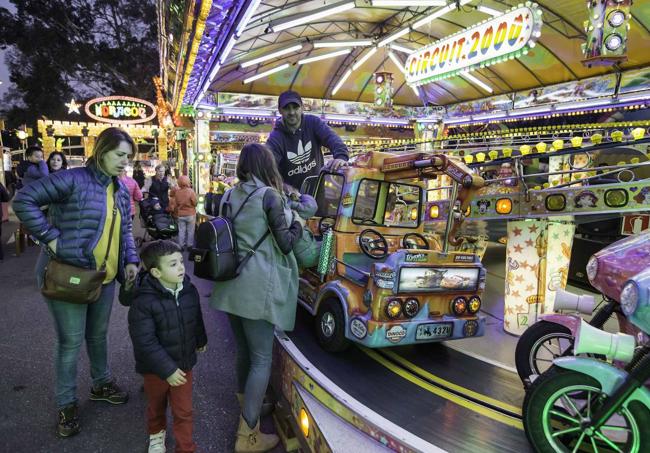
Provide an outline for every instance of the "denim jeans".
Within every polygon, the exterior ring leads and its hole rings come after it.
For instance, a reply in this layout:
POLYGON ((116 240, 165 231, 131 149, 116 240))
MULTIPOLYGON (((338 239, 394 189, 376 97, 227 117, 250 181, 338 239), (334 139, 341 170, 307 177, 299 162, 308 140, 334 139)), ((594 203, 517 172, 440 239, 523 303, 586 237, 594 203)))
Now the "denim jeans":
POLYGON ((178 236, 177 241, 179 246, 184 247, 182 246, 194 247, 194 238, 195 222, 196 216, 179 216, 178 219, 178 236))
POLYGON ((271 371, 273 342, 274 338, 274 325, 264 320, 252 320, 229 314, 230 325, 233 331, 237 347, 236 367, 237 371, 238 392, 244 394, 242 413, 249 427, 254 428, 259 418, 271 371))
MULTIPOLYGON (((103 285, 99 300, 91 304, 76 304, 44 298, 53 317, 57 338, 55 357, 56 387, 56 403, 59 409, 77 402, 76 391, 77 367, 81 348, 84 338, 90 363, 90 371, 94 387, 98 387, 112 380, 108 363, 108 344, 107 333, 113 302, 115 287, 115 282, 103 285)), ((45 266, 49 260, 45 253, 41 252, 37 262, 36 276, 40 288, 42 284, 45 266)))

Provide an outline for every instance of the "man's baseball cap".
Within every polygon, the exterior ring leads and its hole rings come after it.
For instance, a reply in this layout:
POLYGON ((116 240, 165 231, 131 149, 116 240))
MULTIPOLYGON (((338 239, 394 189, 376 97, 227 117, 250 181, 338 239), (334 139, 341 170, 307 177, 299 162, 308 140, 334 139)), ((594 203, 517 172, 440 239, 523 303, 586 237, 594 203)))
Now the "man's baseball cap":
POLYGON ((298 93, 294 91, 289 90, 280 94, 278 100, 278 108, 281 109, 285 107, 290 103, 295 103, 302 107, 302 98, 298 93))

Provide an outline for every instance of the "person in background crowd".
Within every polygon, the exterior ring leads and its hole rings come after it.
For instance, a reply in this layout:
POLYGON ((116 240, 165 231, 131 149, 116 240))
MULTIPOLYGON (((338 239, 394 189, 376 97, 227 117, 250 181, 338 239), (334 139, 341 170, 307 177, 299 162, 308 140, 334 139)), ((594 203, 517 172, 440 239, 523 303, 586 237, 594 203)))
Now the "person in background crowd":
POLYGON ((218 174, 215 179, 212 183, 212 190, 214 194, 212 202, 213 204, 213 212, 217 215, 219 214, 218 210, 219 210, 223 196, 226 191, 232 187, 225 182, 225 174, 218 174))
POLYGON ((155 169, 155 175, 151 179, 151 183, 148 189, 149 197, 155 197, 158 199, 162 209, 166 211, 169 205, 169 195, 170 183, 165 175, 166 167, 162 164, 158 164, 155 169))
POLYGON ((48 167, 43 158, 43 151, 39 146, 33 145, 28 147, 25 153, 26 159, 20 162, 17 167, 17 174, 19 178, 19 189, 24 187, 32 182, 48 175, 49 174, 48 167))
POLYGON ((140 202, 143 198, 143 196, 139 186, 135 179, 128 176, 126 169, 123 169, 119 175, 119 179, 126 187, 129 193, 130 197, 131 219, 133 220, 135 213, 135 203, 140 202))
POLYGON ((63 153, 58 151, 53 151, 48 157, 47 162, 47 166, 50 174, 54 173, 60 170, 64 170, 68 168, 67 159, 63 153))
POLYGON ((133 171, 133 179, 137 182, 139 189, 143 188, 145 184, 145 179, 146 179, 144 171, 140 162, 138 161, 137 160, 134 164, 133 171))
MULTIPOLYGON (((0 181, 0 239, 2 234, 3 214, 2 209, 2 203, 10 202, 10 196, 4 185, 0 181)), ((0 241, 0 261, 1 263, 4 259, 3 245, 1 239, 0 241)))
POLYGON ((299 221, 288 223, 285 214, 282 180, 271 152, 265 144, 247 144, 242 148, 237 167, 237 173, 240 183, 226 192, 222 201, 222 212, 228 205, 228 215, 233 215, 244 205, 234 224, 237 244, 242 255, 264 237, 257 249, 243 266, 238 277, 229 281, 215 282, 210 301, 211 306, 228 314, 237 345, 237 364, 238 398, 242 405, 242 414, 240 418, 235 448, 235 452, 262 452, 273 448, 278 442, 278 436, 260 432, 259 423, 260 413, 271 370, 274 329, 275 325, 286 331, 293 330, 296 312, 298 283, 298 269, 296 259, 291 251, 294 243, 303 231, 299 221))
POLYGON ((178 221, 178 236, 177 238, 178 244, 182 249, 191 248, 194 244, 194 236, 196 217, 197 196, 191 187, 189 177, 185 175, 181 175, 178 180, 178 187, 171 190, 170 197, 170 210, 174 216, 178 221))
MULTIPOLYGON (((144 376, 144 391, 147 397, 146 417, 149 436, 149 453, 165 453, 166 409, 169 402, 173 416, 173 428, 177 453, 196 452, 196 445, 193 441, 192 390, 192 369, 197 361, 197 352, 205 352, 207 345, 207 338, 203 321, 198 291, 186 275, 181 250, 173 241, 158 240, 147 244, 141 254, 142 261, 148 273, 141 278, 139 285, 134 288, 129 311, 129 331, 133 345, 137 372, 144 376)), ((121 297, 120 302, 125 303, 121 297)))
POLYGON ((14 190, 15 180, 13 172, 12 161, 12 156, 10 150, 7 148, 3 150, 3 164, 5 179, 6 189, 12 194, 14 190))
POLYGON ((296 91, 285 91, 278 97, 278 108, 282 118, 277 122, 266 143, 272 151, 284 181, 300 191, 305 178, 309 176, 315 176, 319 174, 324 163, 324 159, 321 149, 322 145, 329 149, 333 156, 333 160, 329 161, 326 168, 335 172, 346 163, 349 157, 348 149, 338 135, 322 120, 318 116, 303 114, 303 106, 301 97, 296 91))
MULTIPOLYGON (((113 379, 108 364, 108 347, 107 334, 113 302, 116 278, 120 283, 135 280, 139 261, 133 237, 128 191, 116 178, 128 164, 136 149, 133 139, 123 129, 108 127, 97 136, 92 155, 85 166, 55 173, 32 182, 19 191, 13 201, 14 212, 32 235, 62 262, 87 269, 98 269, 105 265, 106 275, 99 299, 91 304, 76 304, 60 300, 44 299, 54 320, 57 336, 56 361, 56 402, 58 409, 57 433, 61 437, 69 437, 80 432, 76 391, 77 367, 81 347, 85 338, 89 357, 92 382, 89 400, 108 402, 112 404, 125 404, 129 394, 120 388, 113 379), (49 215, 45 215, 40 208, 49 204, 49 215), (113 234, 109 240, 114 222, 113 234)), ((43 260, 43 265, 36 273, 38 286, 42 287, 47 261, 43 260)))

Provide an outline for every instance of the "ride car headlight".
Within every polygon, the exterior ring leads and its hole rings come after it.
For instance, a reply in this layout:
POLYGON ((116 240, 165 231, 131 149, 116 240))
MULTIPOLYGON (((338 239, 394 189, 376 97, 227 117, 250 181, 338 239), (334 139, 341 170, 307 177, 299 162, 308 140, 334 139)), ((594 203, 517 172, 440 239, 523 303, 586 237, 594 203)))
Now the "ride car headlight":
POLYGON ((394 319, 398 317, 401 313, 402 309, 402 305, 400 300, 398 299, 391 299, 393 300, 389 301, 386 307, 386 314, 389 318, 394 319))
POLYGON ((405 301, 404 307, 404 311, 405 313, 408 317, 412 317, 414 316, 418 313, 420 306, 418 300, 415 298, 410 298, 405 301))
POLYGON ((621 304, 621 308, 624 314, 629 317, 635 312, 638 305, 639 295, 639 290, 637 285, 633 282, 628 282, 623 288, 621 292, 621 298, 620 302, 621 304))
POLYGON ((481 305, 481 301, 480 297, 476 296, 472 296, 468 301, 467 307, 467 311, 471 314, 473 314, 477 313, 480 309, 481 305))
POLYGON ((593 285, 593 280, 596 276, 598 271, 598 259, 594 256, 592 256, 589 260, 586 267, 587 276, 591 284, 592 283, 593 285))
POLYGON ((467 308, 467 300, 463 297, 458 297, 453 300, 451 305, 452 311, 454 314, 458 316, 464 314, 467 308))

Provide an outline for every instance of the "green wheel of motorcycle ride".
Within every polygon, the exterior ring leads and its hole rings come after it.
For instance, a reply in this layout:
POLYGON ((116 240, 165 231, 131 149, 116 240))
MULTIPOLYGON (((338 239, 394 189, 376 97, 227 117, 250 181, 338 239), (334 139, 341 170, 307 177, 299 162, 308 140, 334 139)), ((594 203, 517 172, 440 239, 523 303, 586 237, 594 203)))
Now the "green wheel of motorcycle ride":
POLYGON ((598 430, 587 429, 584 425, 585 420, 591 416, 606 396, 601 390, 599 382, 588 375, 554 366, 534 381, 527 394, 524 404, 524 429, 529 440, 538 453, 574 452, 610 452, 641 453, 650 451, 650 410, 638 401, 632 402, 626 407, 622 407, 598 430))

